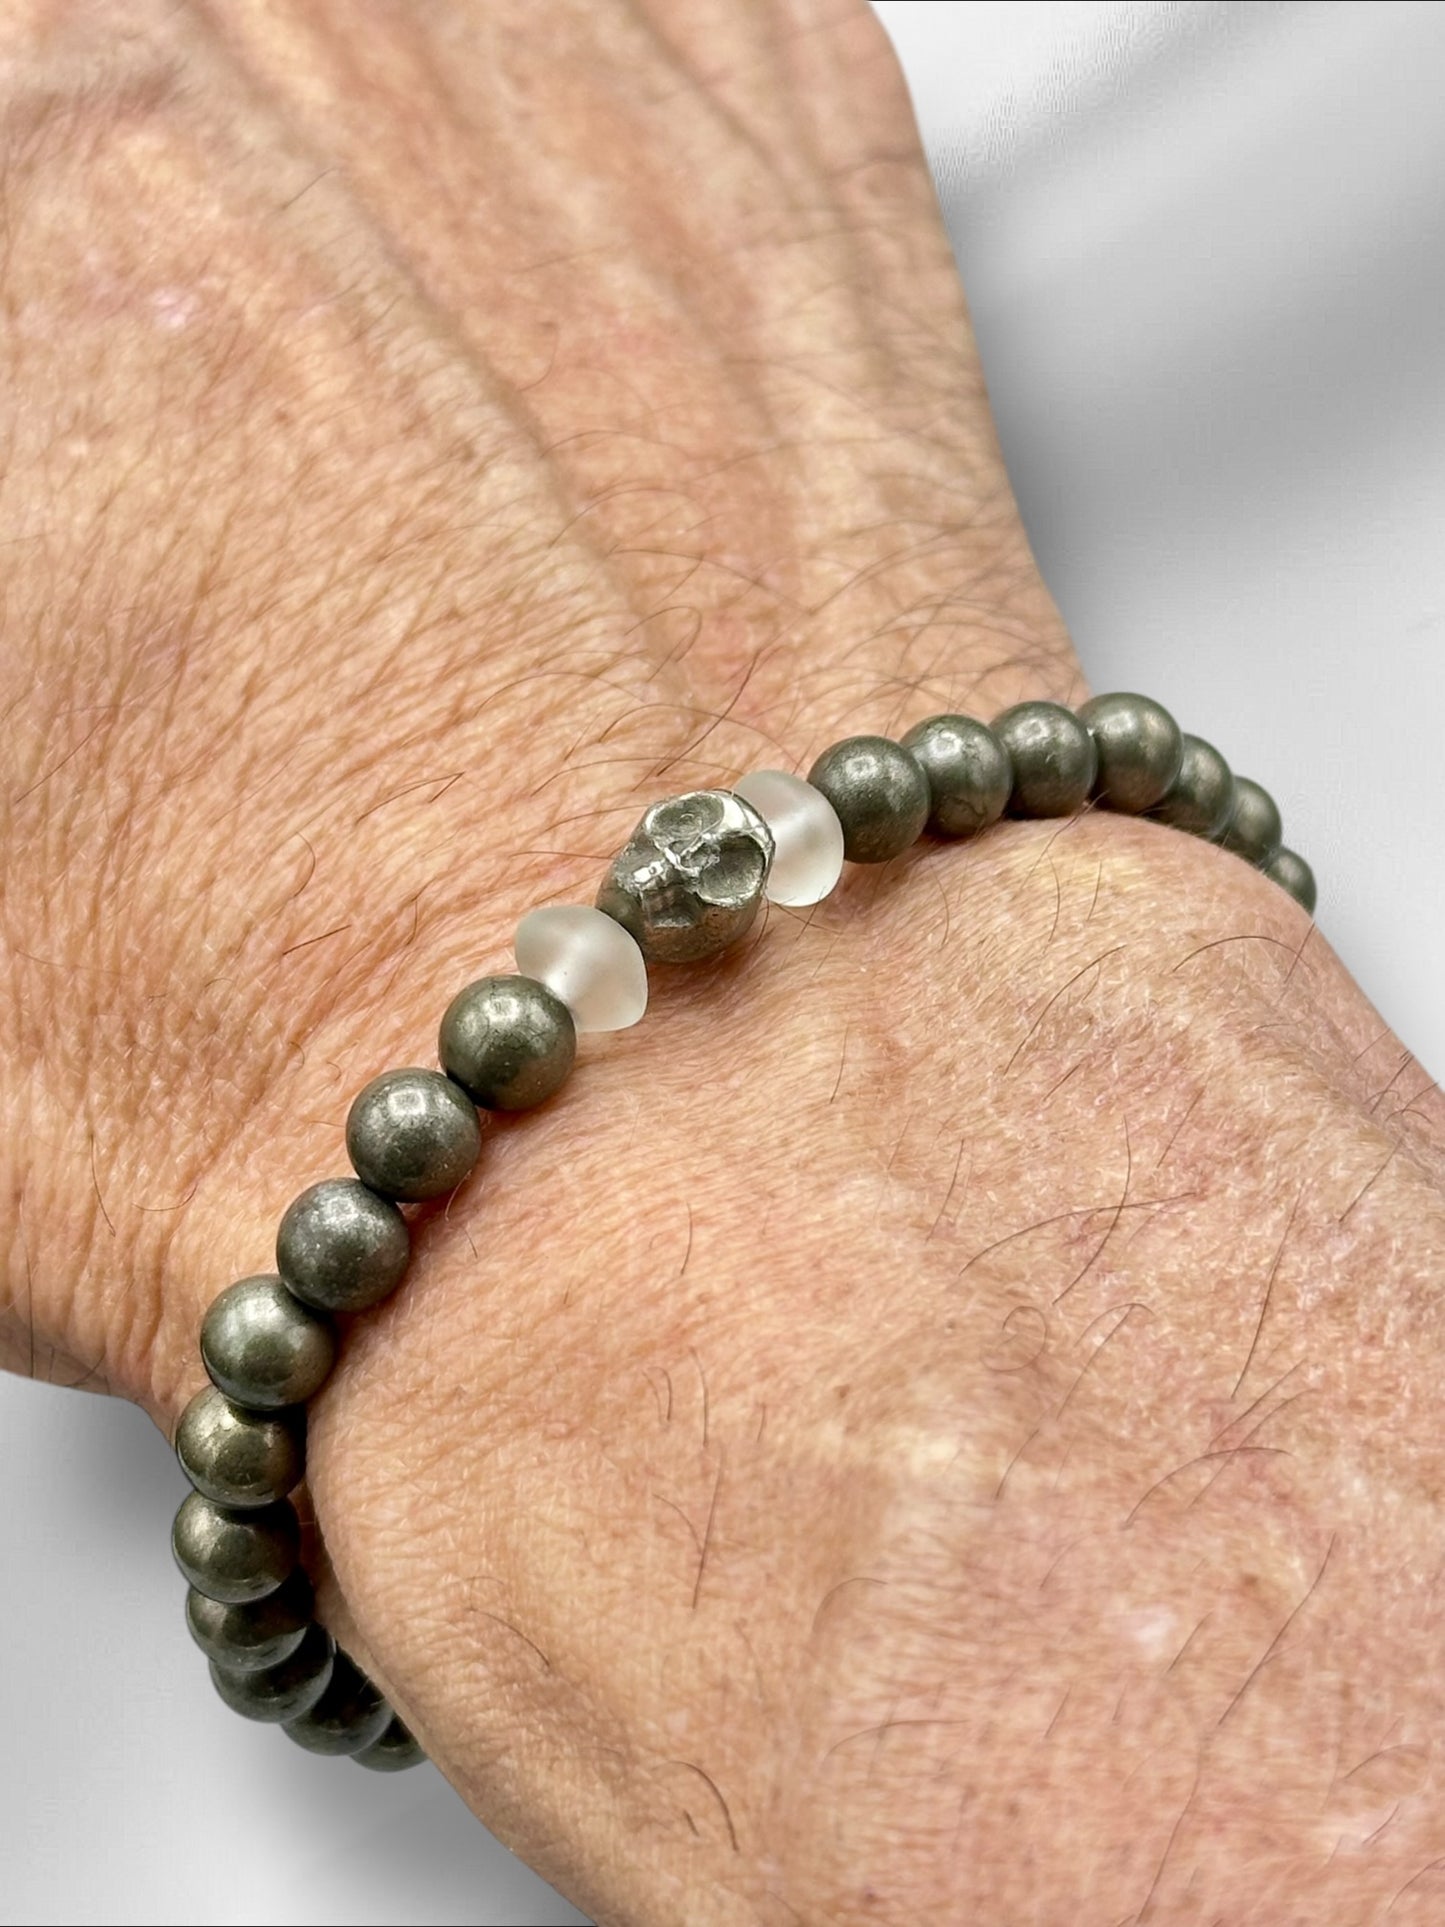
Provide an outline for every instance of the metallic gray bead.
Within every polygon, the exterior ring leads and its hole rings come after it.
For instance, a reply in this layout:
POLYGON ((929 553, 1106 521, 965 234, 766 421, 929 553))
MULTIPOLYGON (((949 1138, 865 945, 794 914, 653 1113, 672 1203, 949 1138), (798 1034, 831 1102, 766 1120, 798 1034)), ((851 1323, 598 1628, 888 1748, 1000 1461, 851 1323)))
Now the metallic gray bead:
POLYGON ((992 729, 1009 755, 1015 781, 1007 809, 1012 816, 1038 818, 1066 816, 1082 810, 1090 795, 1097 772, 1097 752, 1088 728, 1067 708, 1048 701, 1028 701, 1014 705, 993 720, 992 729))
POLYGON ((1013 788, 1013 773, 1008 755, 994 733, 985 724, 963 715, 943 714, 918 723, 903 737, 901 746, 913 756, 925 774, 930 794, 929 830, 940 836, 959 837, 974 834, 1000 818, 1013 788))
POLYGON ((610 867, 595 899, 596 906, 627 930, 649 962, 684 963, 710 957, 740 939, 751 928, 762 901, 775 847, 771 831, 758 810, 728 790, 692 791, 651 805, 610 867))
POLYGON ((1183 751, 1182 734, 1172 715, 1158 703, 1142 695, 1120 692, 1093 697, 1076 712, 1094 739, 1098 765, 1094 788, 1095 799, 1115 810, 1138 814, 1150 809, 1164 797, 1179 775, 1183 751))
POLYGON ((922 833, 931 809, 929 780, 918 760, 903 746, 882 736, 862 735, 842 740, 821 753, 805 779, 825 796, 837 814, 843 830, 845 859, 858 864, 888 861, 910 847, 922 833))
POLYGON ((470 1174, 481 1151, 481 1133, 475 1105, 457 1083, 441 1072, 408 1067, 384 1073, 367 1084, 353 1101, 346 1124, 347 1153, 364 1185, 388 1199, 423 1201, 452 1192, 470 1174))
POLYGON ((278 1266, 287 1288, 303 1303, 324 1311, 359 1312, 389 1296, 403 1278, 410 1253, 410 1231, 397 1206, 354 1179, 325 1180, 303 1191, 288 1208, 279 1227, 276 1250, 278 1266))
POLYGON ((274 1666, 292 1655, 300 1645, 314 1607, 313 1590, 303 1568, 298 1566, 277 1590, 256 1601, 230 1605, 210 1599, 192 1587, 186 1595, 186 1619, 191 1635, 207 1657, 232 1670, 252 1670, 274 1666))
POLYGON ((404 1770, 424 1762, 426 1754, 399 1716, 393 1715, 380 1737, 363 1750, 351 1756, 356 1763, 373 1771, 390 1772, 404 1770))
POLYGON ((191 1399, 179 1422, 175 1441, 178 1459, 196 1489, 219 1504, 232 1507, 260 1506, 282 1498, 300 1481, 304 1465, 303 1414, 293 1410, 274 1417, 244 1410, 210 1385, 191 1399))
POLYGON ((188 1581, 208 1598, 232 1605, 259 1599, 279 1587, 296 1566, 299 1550, 299 1523, 293 1506, 285 1499, 262 1509, 236 1510, 220 1506, 194 1491, 183 1500, 173 1525, 172 1542, 174 1557, 188 1581))
POLYGON ((1313 916, 1317 900, 1316 880, 1309 864, 1297 853, 1282 846, 1262 867, 1263 873, 1285 890, 1309 913, 1313 916))
POLYGON ((236 1669, 211 1662, 209 1670, 215 1688, 227 1705, 245 1718, 274 1723, 297 1719, 320 1699, 330 1680, 335 1649, 330 1635, 315 1621, 309 1624, 296 1650, 276 1665, 265 1669, 236 1669))
POLYGON ((576 1024, 568 1007, 545 985, 525 975, 488 976, 464 988, 448 1007, 439 1030, 439 1058, 447 1074, 463 1088, 475 1104, 494 1110, 515 1111, 538 1105, 555 1093, 570 1074, 576 1054, 576 1024))
POLYGON ((335 1757, 355 1754, 377 1742, 392 1719, 392 1708, 376 1687, 343 1651, 336 1649, 330 1680, 321 1696, 301 1715, 283 1722, 283 1730, 290 1739, 311 1752, 335 1757))
POLYGON ((1226 759, 1208 742, 1188 733, 1183 733, 1180 771, 1165 796, 1149 811, 1151 819, 1214 842, 1221 836, 1234 809, 1235 780, 1226 759))
POLYGON ((200 1348, 205 1367, 214 1384, 234 1403, 256 1410, 272 1410, 303 1403, 319 1389, 331 1371, 336 1352, 336 1335, 330 1323, 300 1303, 275 1274, 245 1278, 221 1292, 208 1309, 201 1330, 200 1348))
POLYGON ((1258 868, 1267 864, 1280 848, 1282 841, 1282 823, 1278 807, 1267 791, 1251 779, 1236 776, 1234 808, 1219 841, 1223 847, 1241 856, 1258 868))

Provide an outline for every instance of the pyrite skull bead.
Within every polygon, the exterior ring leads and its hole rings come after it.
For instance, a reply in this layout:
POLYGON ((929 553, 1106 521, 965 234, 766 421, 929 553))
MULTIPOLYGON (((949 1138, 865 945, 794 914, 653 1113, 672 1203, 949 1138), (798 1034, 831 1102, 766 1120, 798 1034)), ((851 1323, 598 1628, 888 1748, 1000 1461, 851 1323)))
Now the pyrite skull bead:
POLYGON ((629 931, 648 962, 692 962, 717 953, 743 936, 754 922, 774 854, 774 839, 763 817, 747 802, 729 791, 695 791, 664 800, 649 808, 609 870, 595 904, 629 931))

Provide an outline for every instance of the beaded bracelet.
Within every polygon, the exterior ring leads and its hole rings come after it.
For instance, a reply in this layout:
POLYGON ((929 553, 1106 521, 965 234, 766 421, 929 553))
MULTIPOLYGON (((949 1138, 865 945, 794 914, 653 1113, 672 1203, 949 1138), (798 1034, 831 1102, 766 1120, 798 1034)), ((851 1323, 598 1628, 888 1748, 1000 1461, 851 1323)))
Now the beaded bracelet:
POLYGON ((747 933, 764 898, 795 908, 820 902, 838 882, 844 861, 874 864, 900 855, 926 829, 947 839, 974 835, 1002 817, 1066 817, 1094 802, 1215 841, 1254 864, 1312 913, 1316 886, 1307 862, 1283 846, 1280 813, 1269 795, 1147 697, 1113 693, 1071 710, 1040 700, 1013 705, 988 726, 962 715, 933 716, 895 742, 880 736, 852 736, 823 752, 805 780, 775 769, 751 773, 731 789, 688 792, 650 806, 605 877, 594 906, 549 906, 528 912, 515 932, 516 975, 486 977, 460 991, 440 1023, 439 1070, 390 1070, 366 1085, 349 1109, 345 1143, 356 1177, 326 1180, 302 1192, 284 1213, 276 1242, 277 1273, 244 1278, 219 1294, 202 1322, 201 1355, 211 1383, 186 1406, 175 1447, 193 1488, 176 1515, 172 1548, 189 1583, 186 1617, 222 1698, 243 1716, 276 1723, 301 1746, 385 1771, 406 1768, 425 1755, 383 1696, 312 1617, 313 1593, 299 1561, 299 1518, 287 1495, 304 1473, 305 1403, 326 1381, 338 1348, 331 1314, 361 1312, 399 1285, 410 1255, 410 1230, 399 1204, 444 1196, 468 1176, 482 1148, 477 1110, 521 1111, 555 1094, 572 1070, 578 1033, 628 1028, 645 1014, 648 962, 685 962, 711 956, 747 933))

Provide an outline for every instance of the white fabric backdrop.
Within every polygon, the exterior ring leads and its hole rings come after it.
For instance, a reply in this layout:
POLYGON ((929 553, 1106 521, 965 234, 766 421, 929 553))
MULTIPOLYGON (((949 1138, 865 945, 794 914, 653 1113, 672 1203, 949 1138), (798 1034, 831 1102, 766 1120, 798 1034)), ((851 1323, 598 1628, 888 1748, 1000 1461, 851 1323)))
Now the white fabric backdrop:
MULTIPOLYGON (((1445 9, 1432 4, 879 4, 908 70, 968 292, 1009 464, 1038 555, 1096 688, 1142 687, 1270 787, 1321 879, 1320 925, 1383 1013, 1428 1066, 1445 1067, 1445 1008, 1437 996, 1445 917, 1437 884, 1445 841, 1445 692, 1439 672, 1445 628, 1445 191, 1445 9)), ((182 1479, 150 1423, 131 1408, 0 1379, 0 1463, 4 1463, 5 1741, 0 1751, 0 1921, 20 1923, 563 1923, 582 1919, 483 1833, 431 1766, 392 1780, 310 1757, 222 1710, 183 1630, 166 1537, 182 1479)))

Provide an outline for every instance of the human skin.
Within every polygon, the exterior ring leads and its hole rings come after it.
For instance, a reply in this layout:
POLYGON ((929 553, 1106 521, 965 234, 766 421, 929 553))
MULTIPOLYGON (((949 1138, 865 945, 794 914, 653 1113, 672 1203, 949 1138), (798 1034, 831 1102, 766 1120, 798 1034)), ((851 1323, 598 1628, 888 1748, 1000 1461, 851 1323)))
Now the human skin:
MULTIPOLYGON (((584 1044, 572 1082, 539 1113, 489 1124, 477 1174, 422 1224, 403 1290, 348 1329, 340 1368, 312 1408, 309 1475, 324 1612, 482 1820, 601 1922, 731 1923, 1428 1923, 1445 1908, 1441 1749, 1443 1103, 1296 905, 1235 857, 1158 827, 1096 812, 1062 823, 1012 823, 848 876, 816 911, 773 911, 734 956, 654 978, 643 1024, 584 1044)), ((6 871, 0 937, 0 1177, 9 1366, 138 1400, 166 1432, 202 1380, 195 1333, 211 1295, 269 1260, 275 1220, 297 1189, 342 1169, 346 1104, 376 1071, 432 1059, 439 1012, 462 982, 510 964, 510 932, 534 903, 585 901, 647 802, 765 765, 802 769, 833 739, 1087 688, 1020 528, 905 92, 878 25, 856 4, 250 4, 13 7, 4 16, 3 744, 6 871)))

